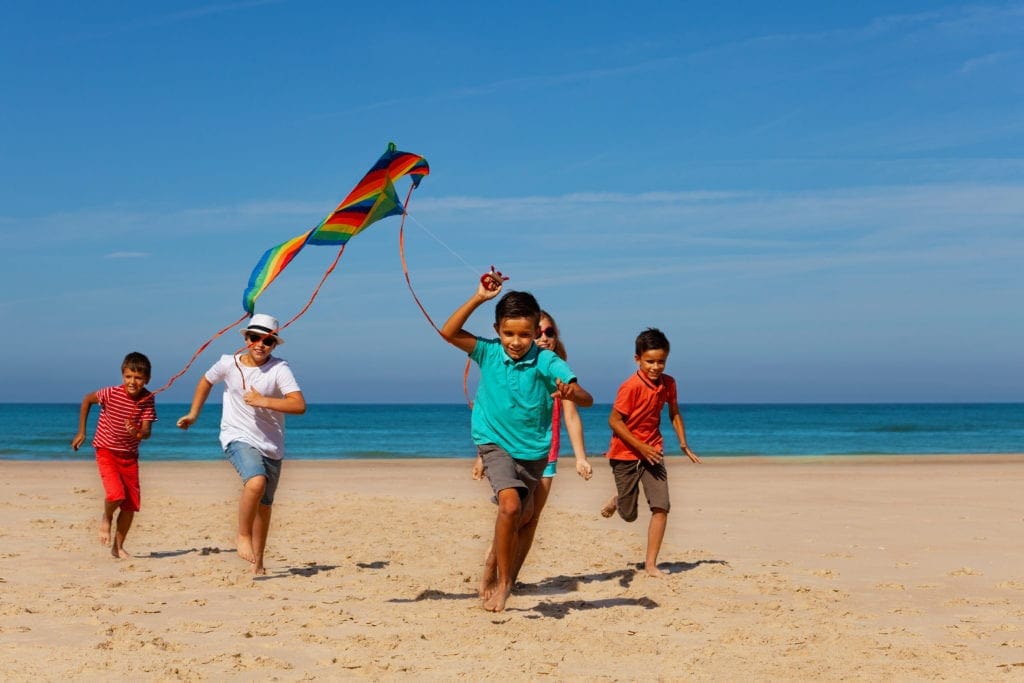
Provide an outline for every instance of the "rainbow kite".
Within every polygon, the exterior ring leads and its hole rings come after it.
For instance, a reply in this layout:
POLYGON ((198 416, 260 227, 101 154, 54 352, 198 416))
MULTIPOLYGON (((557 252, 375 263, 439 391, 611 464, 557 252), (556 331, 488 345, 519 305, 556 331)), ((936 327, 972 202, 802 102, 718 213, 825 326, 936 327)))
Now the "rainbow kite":
MULTIPOLYGON (((379 219, 405 213, 405 206, 399 199, 393 183, 407 174, 412 182, 409 193, 418 186, 424 176, 429 175, 429 167, 424 157, 396 150, 394 143, 390 143, 387 150, 343 201, 317 226, 305 233, 267 250, 259 260, 252 272, 242 298, 243 307, 250 316, 254 312, 256 300, 302 249, 306 245, 336 245, 341 247, 338 254, 339 259, 347 241, 379 219)), ((333 269, 333 264, 324 277, 333 269)))

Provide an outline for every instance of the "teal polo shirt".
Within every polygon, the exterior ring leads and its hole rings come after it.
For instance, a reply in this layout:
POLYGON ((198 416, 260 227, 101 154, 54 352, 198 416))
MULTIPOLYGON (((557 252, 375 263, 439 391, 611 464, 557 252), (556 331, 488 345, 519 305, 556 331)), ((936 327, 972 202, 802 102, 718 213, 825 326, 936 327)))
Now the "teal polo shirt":
POLYGON ((540 349, 534 344, 521 360, 516 361, 508 356, 498 339, 478 339, 469 357, 479 365, 481 374, 472 411, 472 437, 476 445, 495 444, 503 448, 514 458, 525 460, 547 459, 550 447, 553 400, 550 395, 556 391, 556 378, 567 384, 576 378, 569 365, 552 351, 540 349))

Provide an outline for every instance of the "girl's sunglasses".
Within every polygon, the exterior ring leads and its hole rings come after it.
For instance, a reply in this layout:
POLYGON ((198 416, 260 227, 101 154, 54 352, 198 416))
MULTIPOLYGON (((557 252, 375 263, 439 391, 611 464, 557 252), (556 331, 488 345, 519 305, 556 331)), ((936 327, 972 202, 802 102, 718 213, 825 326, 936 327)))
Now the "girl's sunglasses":
POLYGON ((540 328, 536 338, 540 338, 543 336, 550 338, 556 338, 557 333, 554 327, 548 326, 550 327, 540 328))
POLYGON ((265 346, 269 348, 275 346, 277 342, 276 338, 272 336, 265 336, 257 334, 247 334, 246 337, 247 341, 254 344, 260 342, 265 346))

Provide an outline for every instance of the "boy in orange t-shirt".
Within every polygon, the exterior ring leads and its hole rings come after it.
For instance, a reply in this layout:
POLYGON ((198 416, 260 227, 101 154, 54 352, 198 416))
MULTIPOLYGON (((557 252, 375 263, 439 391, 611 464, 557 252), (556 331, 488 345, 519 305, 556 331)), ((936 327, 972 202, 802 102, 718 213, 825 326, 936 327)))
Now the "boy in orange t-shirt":
POLYGON ((678 438, 681 450, 695 463, 701 463, 700 459, 687 445, 683 420, 678 406, 675 380, 664 372, 670 346, 667 338, 659 329, 647 328, 635 340, 635 357, 639 370, 620 386, 609 419, 612 436, 607 455, 614 474, 617 492, 600 511, 605 518, 617 512, 626 522, 637 519, 639 490, 642 485, 652 513, 648 531, 648 543, 645 560, 645 570, 648 575, 661 577, 667 574, 657 568, 657 558, 664 536, 670 504, 660 425, 662 408, 668 404, 670 420, 678 438))

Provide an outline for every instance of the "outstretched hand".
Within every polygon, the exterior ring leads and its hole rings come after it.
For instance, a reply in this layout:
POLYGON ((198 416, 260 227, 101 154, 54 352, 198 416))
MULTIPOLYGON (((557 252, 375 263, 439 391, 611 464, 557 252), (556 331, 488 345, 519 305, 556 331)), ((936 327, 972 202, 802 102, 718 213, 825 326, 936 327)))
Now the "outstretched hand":
POLYGON ((689 458, 693 463, 700 464, 702 463, 702 460, 690 449, 688 445, 686 446, 682 446, 681 449, 689 458))

